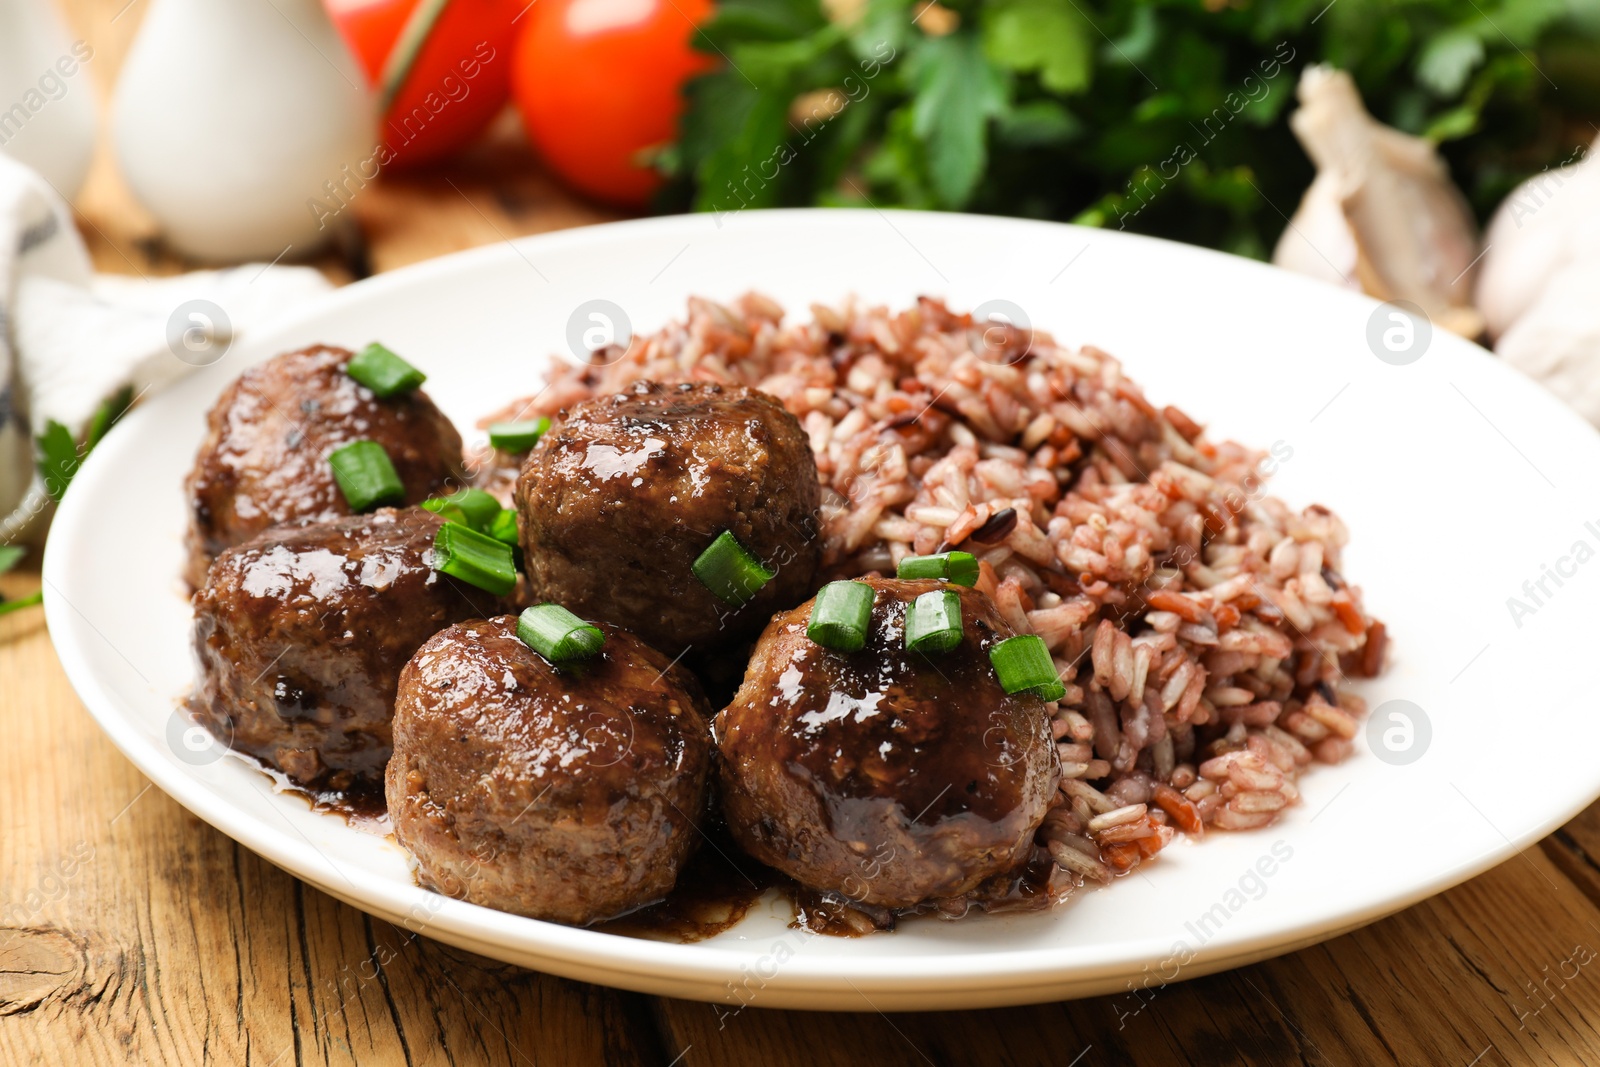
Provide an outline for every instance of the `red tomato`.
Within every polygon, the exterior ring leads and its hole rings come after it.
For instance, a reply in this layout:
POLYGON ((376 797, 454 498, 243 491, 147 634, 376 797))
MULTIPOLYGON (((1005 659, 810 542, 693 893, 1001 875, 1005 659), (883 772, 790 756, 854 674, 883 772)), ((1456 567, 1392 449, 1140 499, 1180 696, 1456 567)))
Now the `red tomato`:
POLYGON ((710 58, 690 48, 694 28, 712 12, 712 0, 538 0, 525 16, 515 58, 514 95, 530 140, 549 166, 571 185, 593 197, 631 207, 642 206, 660 183, 659 175, 639 158, 642 152, 673 140, 682 105, 681 90, 686 80, 711 66, 710 58))
POLYGON ((518 27, 513 24, 523 4, 511 0, 327 0, 331 16, 374 87, 394 94, 383 115, 381 132, 388 152, 381 162, 413 166, 450 155, 474 139, 502 108, 510 95, 513 44, 518 27), (383 82, 392 56, 411 22, 426 33, 400 85, 392 90, 383 82))

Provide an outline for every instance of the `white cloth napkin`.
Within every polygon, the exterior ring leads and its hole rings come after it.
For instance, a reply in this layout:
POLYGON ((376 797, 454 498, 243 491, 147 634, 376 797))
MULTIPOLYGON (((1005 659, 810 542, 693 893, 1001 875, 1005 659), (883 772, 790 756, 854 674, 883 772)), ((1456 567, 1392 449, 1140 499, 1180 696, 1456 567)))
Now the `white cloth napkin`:
POLYGON ((61 478, 40 475, 40 456, 60 456, 65 441, 72 471, 123 398, 137 399, 218 355, 237 337, 330 290, 330 284, 315 269, 257 264, 151 280, 95 273, 69 208, 35 172, 0 152, 0 545, 41 531, 52 510, 51 489, 59 490, 61 478), (54 450, 43 449, 41 435, 56 443, 54 450))

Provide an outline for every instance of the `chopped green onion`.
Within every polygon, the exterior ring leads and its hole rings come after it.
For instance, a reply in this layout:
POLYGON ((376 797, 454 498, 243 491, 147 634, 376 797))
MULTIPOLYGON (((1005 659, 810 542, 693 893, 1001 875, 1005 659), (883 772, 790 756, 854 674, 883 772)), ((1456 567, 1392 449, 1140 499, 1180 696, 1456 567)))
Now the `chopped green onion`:
POLYGON ((493 423, 488 427, 490 443, 494 448, 507 452, 525 452, 531 450, 538 441, 550 428, 550 420, 547 416, 531 420, 500 422, 493 423))
POLYGON ((444 516, 447 521, 456 522, 483 533, 491 533, 490 529, 503 510, 498 500, 491 494, 481 489, 470 487, 442 497, 434 497, 423 501, 419 506, 444 516))
POLYGON ((472 525, 465 512, 457 505, 444 498, 432 498, 422 501, 419 506, 437 514, 447 522, 451 522, 470 527, 472 525))
POLYGON ((934 555, 905 557, 897 567, 897 577, 901 579, 943 579, 955 584, 970 587, 975 585, 979 576, 979 566, 976 557, 970 553, 959 551, 952 551, 934 555))
POLYGON ((482 489, 474 487, 468 487, 443 497, 444 501, 456 505, 465 513, 471 526, 481 532, 488 532, 489 526, 502 510, 500 503, 493 495, 482 489))
POLYGON ((560 605, 545 603, 525 609, 518 618, 517 633, 521 640, 551 663, 558 666, 591 657, 601 649, 605 639, 603 632, 597 627, 584 621, 560 605))
POLYGON ((23 546, 9 545, 0 545, 0 574, 4 574, 13 568, 25 557, 26 550, 23 546))
POLYGON ((518 544, 519 534, 516 510, 510 509, 502 509, 492 521, 488 530, 489 535, 499 541, 513 545, 518 544))
POLYGON ((857 652, 865 646, 876 593, 871 586, 859 581, 836 581, 823 586, 815 598, 807 628, 807 636, 814 642, 824 647, 843 652, 857 652))
POLYGON ((358 513, 382 504, 398 503, 404 498, 405 488, 383 447, 375 441, 361 440, 353 442, 333 451, 328 457, 336 481, 350 507, 358 513))
POLYGON ((433 567, 438 572, 452 576, 498 596, 506 596, 516 587, 516 574, 512 547, 474 530, 470 526, 448 521, 439 530, 435 538, 433 567))
POLYGON ((43 598, 42 589, 32 594, 15 600, 6 600, 0 599, 0 616, 35 605, 41 604, 43 598))
POLYGON ((741 606, 749 601, 776 575, 766 568, 726 529, 712 543, 693 563, 692 570, 696 577, 721 600, 733 606, 741 606))
POLYGON ((426 379, 426 375, 380 343, 372 342, 352 358, 345 367, 346 374, 369 389, 381 399, 417 389, 426 379))
POLYGON ((1047 701, 1059 700, 1066 692, 1045 642, 1038 635, 1017 635, 991 647, 990 657, 1004 691, 1009 694, 1032 692, 1047 701))
POLYGON ((963 637, 963 629, 960 598, 953 590, 941 589, 921 594, 907 607, 905 619, 905 645, 908 650, 926 653, 940 653, 949 651, 959 645, 963 637))

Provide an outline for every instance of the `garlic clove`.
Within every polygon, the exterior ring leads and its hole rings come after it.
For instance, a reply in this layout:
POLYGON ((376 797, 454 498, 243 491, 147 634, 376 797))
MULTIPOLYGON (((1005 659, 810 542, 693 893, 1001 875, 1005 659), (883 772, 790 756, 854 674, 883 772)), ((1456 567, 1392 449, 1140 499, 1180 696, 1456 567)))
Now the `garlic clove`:
POLYGON ((1358 248, 1345 216, 1337 178, 1330 174, 1322 174, 1314 180, 1279 240, 1273 254, 1273 262, 1280 267, 1334 284, 1359 291, 1361 287, 1357 274, 1358 248))
POLYGON ((1516 188, 1496 210, 1485 237, 1485 250, 1475 294, 1491 338, 1499 338, 1540 299, 1540 295, 1555 274, 1587 252, 1600 250, 1600 161, 1600 138, 1596 139, 1586 159, 1535 175, 1516 188))
MULTIPOLYGON (((1432 144, 1380 124, 1366 110, 1349 74, 1321 65, 1306 68, 1296 92, 1302 105, 1291 118, 1291 127, 1319 171, 1296 218, 1316 219, 1321 241, 1306 231, 1298 235, 1325 264, 1306 272, 1325 277, 1330 269, 1357 280, 1364 291, 1379 299, 1409 299, 1443 327, 1475 337, 1482 321, 1470 303, 1478 244, 1471 212, 1432 144), (1353 271, 1342 263, 1345 245, 1331 235, 1326 209, 1314 201, 1332 199, 1338 206, 1356 253, 1353 271)), ((1281 240, 1275 261, 1292 269, 1308 260, 1293 240, 1281 240)))

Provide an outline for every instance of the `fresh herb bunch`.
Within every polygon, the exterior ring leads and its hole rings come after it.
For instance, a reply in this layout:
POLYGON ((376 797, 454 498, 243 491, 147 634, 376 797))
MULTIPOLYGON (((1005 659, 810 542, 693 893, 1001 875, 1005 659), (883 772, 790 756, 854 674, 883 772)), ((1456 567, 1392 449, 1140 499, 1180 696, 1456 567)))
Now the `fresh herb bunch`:
POLYGON ((713 211, 804 204, 958 209, 1068 220, 1153 233, 1264 258, 1313 174, 1287 123, 1300 71, 1314 61, 1350 70, 1376 118, 1438 142, 1480 217, 1530 173, 1567 160, 1592 139, 1600 109, 1600 0, 945 0, 723 0, 698 45, 724 60, 718 70, 691 83, 678 143, 663 155, 669 206, 713 211))

